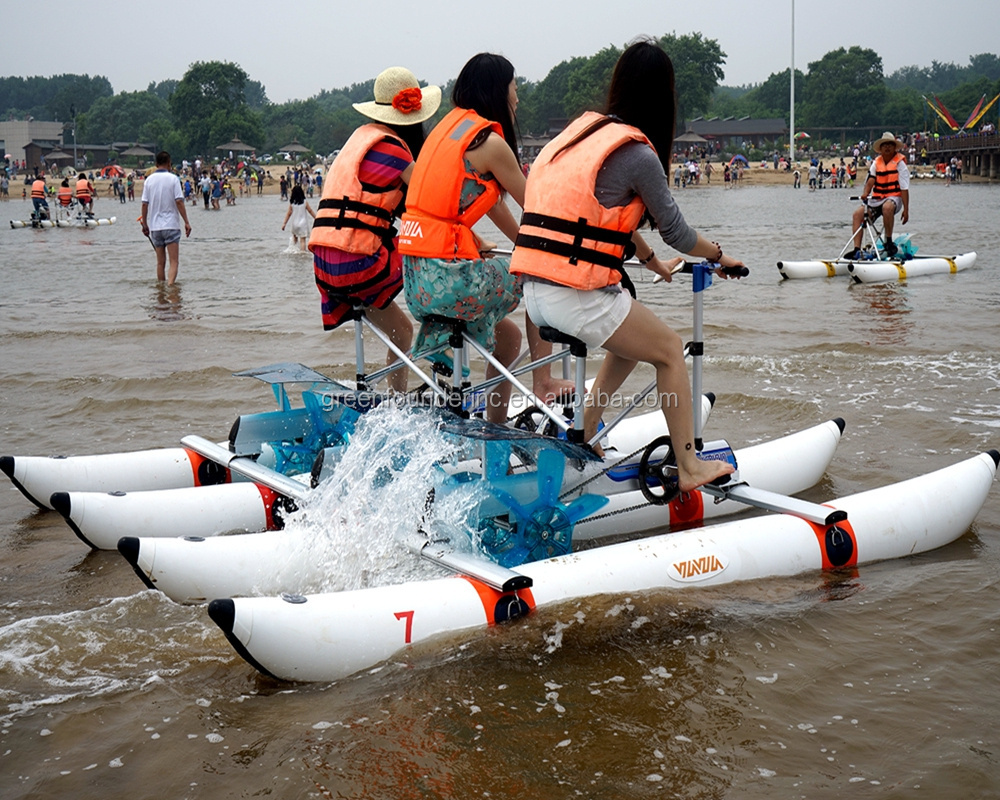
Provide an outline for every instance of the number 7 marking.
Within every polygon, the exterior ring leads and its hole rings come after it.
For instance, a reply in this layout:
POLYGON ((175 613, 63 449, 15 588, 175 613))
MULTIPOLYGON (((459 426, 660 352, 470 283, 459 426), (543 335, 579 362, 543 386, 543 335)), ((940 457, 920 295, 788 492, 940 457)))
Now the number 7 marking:
POLYGON ((396 612, 394 615, 397 620, 406 619, 405 634, 405 643, 411 643, 412 637, 412 626, 414 614, 413 610, 408 611, 396 612))

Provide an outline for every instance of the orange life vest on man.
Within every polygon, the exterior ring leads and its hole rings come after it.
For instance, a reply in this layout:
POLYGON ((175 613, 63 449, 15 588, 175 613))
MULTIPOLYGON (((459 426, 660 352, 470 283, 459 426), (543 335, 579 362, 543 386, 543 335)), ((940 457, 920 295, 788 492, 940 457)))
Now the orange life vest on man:
POLYGON ((46 189, 45 182, 39 178, 32 182, 31 191, 31 199, 44 199, 46 195, 46 189))
POLYGON ((86 178, 78 179, 76 186, 76 196, 79 201, 84 203, 89 202, 92 196, 92 192, 90 182, 86 178))
POLYGON ((593 290, 621 282, 626 249, 645 212, 645 205, 638 196, 621 207, 605 208, 596 199, 596 182, 598 173, 608 156, 628 142, 650 142, 641 130, 588 111, 572 123, 543 149, 533 164, 526 186, 524 212, 509 269, 512 274, 528 274, 581 290, 593 290), (585 137, 563 150, 574 138, 589 130, 585 137))
POLYGON ((429 134, 417 159, 407 195, 407 211, 403 214, 398 246, 403 255, 454 260, 480 258, 479 241, 470 228, 493 207, 501 195, 501 187, 496 180, 485 180, 466 165, 465 154, 469 146, 483 130, 491 130, 503 136, 501 124, 485 119, 470 109, 454 108, 429 134), (474 180, 483 190, 465 210, 459 208, 465 180, 474 180))
POLYGON ((72 189, 68 186, 61 186, 57 194, 57 198, 60 205, 65 207, 71 204, 73 197, 72 189))
POLYGON ((319 246, 335 248, 347 252, 368 255, 374 254, 384 245, 391 249, 397 232, 393 226, 396 211, 404 195, 403 186, 384 188, 362 183, 358 177, 361 163, 373 146, 386 139, 391 139, 405 148, 409 153, 409 148, 385 125, 370 123, 359 127, 347 141, 336 158, 324 183, 323 192, 309 240, 310 251, 319 246))
POLYGON ((876 199, 883 199, 890 196, 901 196, 901 188, 899 183, 898 166, 904 159, 903 154, 897 153, 887 164, 880 155, 874 160, 875 182, 870 195, 876 199))

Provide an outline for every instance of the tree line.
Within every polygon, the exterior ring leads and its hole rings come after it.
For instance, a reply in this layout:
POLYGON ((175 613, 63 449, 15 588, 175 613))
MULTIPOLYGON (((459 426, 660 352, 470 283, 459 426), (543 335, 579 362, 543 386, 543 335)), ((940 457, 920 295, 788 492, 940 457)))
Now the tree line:
MULTIPOLYGON (((0 77, 0 106, 6 118, 32 118, 65 121, 68 144, 75 119, 77 143, 145 142, 170 151, 176 158, 216 157, 218 146, 236 136, 259 154, 274 152, 294 139, 321 155, 339 148, 363 119, 350 105, 372 98, 374 79, 339 89, 324 90, 310 99, 270 103, 264 88, 235 63, 214 61, 193 63, 181 79, 150 83, 145 91, 114 93, 107 77, 65 74, 51 77, 0 77)), ((937 121, 923 97, 936 94, 961 122, 983 94, 989 99, 1000 92, 1000 58, 989 53, 972 56, 967 67, 933 61, 930 67, 907 66, 885 77, 881 57, 873 50, 856 46, 833 50, 795 74, 797 129, 836 127, 909 131, 932 129, 937 121)), ((718 42, 693 33, 665 35, 658 41, 671 56, 676 70, 679 120, 706 117, 789 117, 790 71, 774 73, 762 84, 734 87, 721 85, 726 57, 718 42)), ((590 56, 580 56, 559 63, 538 83, 519 79, 518 121, 523 134, 545 135, 553 124, 602 106, 612 72, 622 48, 611 45, 590 56)), ((434 121, 448 112, 452 81, 443 87, 445 100, 434 121)))

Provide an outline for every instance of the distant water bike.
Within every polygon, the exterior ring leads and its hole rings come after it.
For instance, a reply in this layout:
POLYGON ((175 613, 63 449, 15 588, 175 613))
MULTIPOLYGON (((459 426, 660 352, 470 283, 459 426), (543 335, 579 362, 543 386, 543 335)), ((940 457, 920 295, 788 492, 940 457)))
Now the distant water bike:
MULTIPOLYGON (((920 254, 908 233, 894 238, 895 255, 889 256, 879 208, 868 207, 860 228, 853 232, 837 258, 828 260, 818 259, 807 261, 778 261, 777 266, 783 280, 844 276, 850 276, 854 283, 882 283, 905 280, 919 275, 952 274, 971 267, 975 264, 977 255, 974 251, 953 255, 934 255, 920 254), (855 238, 860 231, 862 235, 860 258, 852 258, 855 238)), ((851 200, 860 200, 859 196, 852 196, 851 200)))
POLYGON ((116 217, 98 218, 91 213, 86 211, 74 200, 67 207, 57 204, 54 218, 47 209, 42 212, 33 211, 28 220, 9 220, 11 229, 28 228, 90 228, 109 225, 116 223, 116 217))

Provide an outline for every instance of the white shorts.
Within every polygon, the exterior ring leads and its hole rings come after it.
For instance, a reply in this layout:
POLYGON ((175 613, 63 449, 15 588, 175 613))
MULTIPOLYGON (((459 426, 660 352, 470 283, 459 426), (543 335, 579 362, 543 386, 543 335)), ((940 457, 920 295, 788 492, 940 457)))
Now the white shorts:
POLYGON ((582 290, 525 279, 523 297, 528 315, 536 325, 552 327, 584 341, 588 347, 600 347, 609 339, 625 320, 630 310, 632 301, 631 295, 627 291, 582 290))
POLYGON ((891 201, 893 206, 893 215, 898 214, 902 207, 902 201, 901 197, 895 196, 890 196, 878 201, 870 197, 867 202, 868 207, 874 209, 880 209, 885 202, 891 201))

